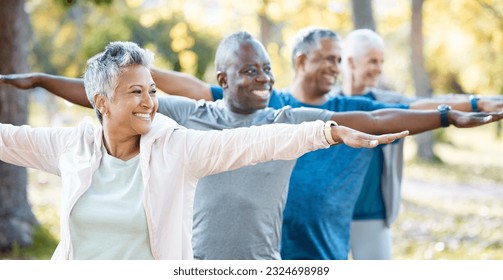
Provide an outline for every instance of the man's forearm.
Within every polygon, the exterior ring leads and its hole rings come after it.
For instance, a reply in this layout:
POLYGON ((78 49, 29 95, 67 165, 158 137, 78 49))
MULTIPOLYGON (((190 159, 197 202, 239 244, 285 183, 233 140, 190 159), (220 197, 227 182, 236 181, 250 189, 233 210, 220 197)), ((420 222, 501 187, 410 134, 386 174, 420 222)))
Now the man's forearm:
POLYGON ((464 112, 472 112, 472 107, 470 101, 467 99, 461 99, 446 99, 442 100, 428 99, 421 99, 414 102, 410 104, 410 109, 417 110, 423 110, 436 109, 439 105, 443 104, 450 105, 452 109, 464 112))
POLYGON ((152 71, 152 75, 157 87, 165 93, 174 95, 183 96, 197 100, 203 99, 209 101, 214 101, 211 92, 210 85, 196 78, 185 73, 182 73, 170 70, 163 70, 154 68, 152 71))
POLYGON ((78 78, 69 78, 60 76, 56 76, 47 74, 39 74, 36 78, 36 85, 43 88, 57 96, 61 97, 70 102, 75 104, 90 108, 92 107, 87 97, 84 86, 83 80, 78 78))
POLYGON ((405 130, 409 130, 410 135, 416 134, 442 127, 441 126, 440 113, 436 110, 415 110, 393 109, 384 109, 371 112, 374 118, 376 133, 388 133, 405 130))
POLYGON ((340 125, 346 126, 366 133, 375 134, 393 133, 399 131, 409 130, 410 134, 415 134, 441 127, 440 118, 440 113, 436 110, 417 110, 395 109, 381 109, 376 111, 366 112, 361 111, 353 112, 337 113, 331 118, 340 125))

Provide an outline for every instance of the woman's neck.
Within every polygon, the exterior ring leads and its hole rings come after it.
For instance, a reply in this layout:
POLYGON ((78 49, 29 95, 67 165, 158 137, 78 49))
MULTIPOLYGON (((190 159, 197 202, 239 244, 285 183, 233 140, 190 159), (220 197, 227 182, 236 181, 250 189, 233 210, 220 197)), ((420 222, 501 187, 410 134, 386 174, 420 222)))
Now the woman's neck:
POLYGON ((121 138, 116 136, 117 134, 111 132, 103 128, 103 139, 105 147, 109 155, 114 157, 125 161, 130 159, 137 155, 140 151, 140 140, 141 136, 140 135, 129 137, 125 137, 121 138))

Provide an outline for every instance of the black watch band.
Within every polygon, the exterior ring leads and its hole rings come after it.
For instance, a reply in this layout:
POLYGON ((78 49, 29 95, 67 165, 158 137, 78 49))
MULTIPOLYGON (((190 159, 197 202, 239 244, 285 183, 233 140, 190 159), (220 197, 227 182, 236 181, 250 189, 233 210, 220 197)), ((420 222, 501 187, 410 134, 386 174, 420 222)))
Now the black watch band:
POLYGON ((450 125, 449 122, 447 115, 447 114, 451 109, 451 107, 447 105, 443 104, 438 106, 438 110, 440 113, 441 126, 443 127, 447 127, 450 125))

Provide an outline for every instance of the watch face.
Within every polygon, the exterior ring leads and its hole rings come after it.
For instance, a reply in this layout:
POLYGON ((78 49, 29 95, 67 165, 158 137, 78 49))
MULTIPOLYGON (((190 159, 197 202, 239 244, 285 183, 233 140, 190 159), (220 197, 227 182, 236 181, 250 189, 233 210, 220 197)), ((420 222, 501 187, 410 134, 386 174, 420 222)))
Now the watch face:
POLYGON ((446 111, 451 110, 451 106, 443 104, 441 105, 439 105, 438 108, 439 111, 446 111))

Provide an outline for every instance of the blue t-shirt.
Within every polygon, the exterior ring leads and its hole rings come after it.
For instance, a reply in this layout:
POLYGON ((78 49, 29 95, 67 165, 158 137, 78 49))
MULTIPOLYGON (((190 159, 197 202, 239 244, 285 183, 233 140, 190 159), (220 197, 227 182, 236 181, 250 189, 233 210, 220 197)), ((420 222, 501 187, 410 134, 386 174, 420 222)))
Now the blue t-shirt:
POLYGON ((385 219, 385 206, 382 193, 381 182, 381 176, 383 168, 383 153, 381 147, 372 148, 372 154, 368 169, 366 173, 362 188, 355 205, 353 215, 353 220, 385 219))
MULTIPOLYGON (((373 149, 359 149, 351 148, 345 145, 337 145, 327 149, 310 152, 298 159, 290 180, 290 186, 286 206, 284 211, 281 250, 282 259, 347 259, 349 248, 349 236, 354 206, 362 187, 369 164, 372 158, 373 149)), ((288 105, 292 107, 308 107, 325 109, 337 112, 358 110, 363 111, 369 111, 386 108, 399 108, 408 109, 409 105, 397 104, 385 104, 365 99, 340 96, 332 96, 322 105, 311 105, 300 102, 288 92, 280 92, 273 90, 269 104, 270 107, 279 108, 288 105)), ((212 87, 213 98, 223 96, 222 89, 217 87, 212 87)))
MULTIPOLYGON (((363 185, 355 205, 353 216, 354 220, 385 219, 386 211, 382 193, 381 182, 381 177, 383 169, 383 158, 382 145, 372 149, 372 156, 367 173, 366 173, 363 185)), ((365 94, 354 97, 357 98, 361 98, 375 101, 376 99, 372 92, 369 92, 365 94)))

